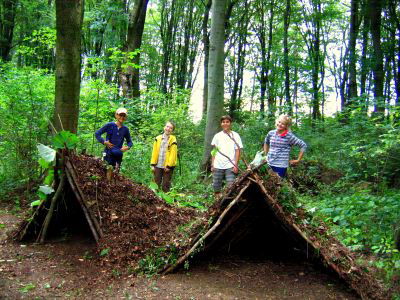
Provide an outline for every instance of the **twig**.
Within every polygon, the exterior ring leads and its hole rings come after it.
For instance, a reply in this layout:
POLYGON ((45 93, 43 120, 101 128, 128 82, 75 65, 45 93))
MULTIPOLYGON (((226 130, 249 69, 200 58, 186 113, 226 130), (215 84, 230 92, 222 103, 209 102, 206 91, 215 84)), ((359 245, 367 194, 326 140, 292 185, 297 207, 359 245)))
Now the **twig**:
POLYGON ((239 166, 232 161, 227 155, 223 153, 217 148, 216 148, 219 153, 223 156, 226 157, 233 166, 237 167, 237 168, 240 172, 244 172, 239 168, 239 166))
POLYGON ((49 120, 48 119, 50 126, 51 124, 52 129, 54 130, 55 134, 58 134, 58 132, 51 121, 49 120))
POLYGON ((214 224, 198 241, 194 244, 188 252, 177 261, 174 265, 170 266, 161 273, 164 274, 171 272, 178 266, 186 260, 203 241, 211 234, 215 231, 215 230, 220 224, 222 220, 230 209, 237 203, 244 191, 248 188, 251 183, 249 180, 246 185, 241 189, 239 193, 236 197, 227 207, 221 214, 217 221, 214 224))
POLYGON ((60 125, 62 130, 64 131, 63 124, 61 118, 59 114, 57 114, 59 119, 60 125))
POLYGON ((62 173, 58 187, 56 192, 51 201, 50 207, 45 219, 41 230, 37 238, 37 242, 42 243, 44 242, 47 234, 48 227, 52 218, 55 206, 56 203, 62 192, 64 188, 65 181, 65 177, 64 173, 62 173))
POLYGON ((96 203, 98 212, 99 220, 99 225, 102 226, 102 217, 100 211, 98 200, 98 181, 96 178, 96 203))

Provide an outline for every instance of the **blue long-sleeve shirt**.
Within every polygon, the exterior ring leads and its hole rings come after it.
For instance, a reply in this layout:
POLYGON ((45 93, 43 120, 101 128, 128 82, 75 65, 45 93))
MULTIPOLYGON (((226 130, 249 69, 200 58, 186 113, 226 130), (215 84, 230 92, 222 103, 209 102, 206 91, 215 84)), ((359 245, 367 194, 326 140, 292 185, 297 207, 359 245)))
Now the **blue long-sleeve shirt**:
MULTIPOLYGON (((114 146, 120 149, 122 148, 125 139, 129 148, 131 148, 133 145, 131 138, 129 129, 125 126, 122 126, 120 129, 114 122, 110 122, 106 124, 101 128, 95 132, 95 136, 98 141, 103 144, 106 140, 107 141, 111 142, 114 146), (101 135, 103 134, 106 133, 106 139, 103 139, 101 135)), ((106 146, 106 153, 108 149, 106 146)))

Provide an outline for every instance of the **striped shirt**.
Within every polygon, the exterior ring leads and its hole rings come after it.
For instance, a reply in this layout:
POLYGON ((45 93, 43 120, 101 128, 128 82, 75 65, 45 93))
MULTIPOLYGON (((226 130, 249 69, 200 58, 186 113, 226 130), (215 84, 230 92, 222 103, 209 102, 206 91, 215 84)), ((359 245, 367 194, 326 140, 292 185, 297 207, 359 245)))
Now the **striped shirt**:
POLYGON ((306 143, 302 140, 296 137, 293 133, 289 131, 283 138, 278 134, 276 129, 268 132, 263 144, 267 144, 269 147, 267 158, 268 164, 275 167, 286 168, 289 166, 289 159, 290 151, 292 146, 299 146, 301 149, 301 151, 305 151, 307 147, 306 143))

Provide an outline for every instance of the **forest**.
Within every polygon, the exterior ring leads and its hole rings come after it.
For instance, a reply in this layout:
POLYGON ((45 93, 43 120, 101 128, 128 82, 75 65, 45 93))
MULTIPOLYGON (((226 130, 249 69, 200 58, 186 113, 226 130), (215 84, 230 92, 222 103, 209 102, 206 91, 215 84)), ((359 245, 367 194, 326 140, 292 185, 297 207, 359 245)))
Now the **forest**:
MULTIPOLYGON (((220 129, 220 117, 227 114, 233 118, 233 130, 240 134, 243 144, 238 177, 246 173, 249 163, 262 148, 267 133, 275 127, 275 119, 284 113, 294 120, 291 130, 308 145, 303 161, 288 169, 287 183, 298 207, 326 225, 330 234, 336 238, 364 264, 373 270, 378 281, 392 293, 392 300, 400 298, 400 0, 392 0, 134 0, 0 0, 0 175, 0 234, 1 238, 0 283, 9 287, 6 298, 59 296, 77 298, 85 294, 84 287, 74 294, 64 285, 62 292, 54 288, 55 283, 37 282, 16 272, 8 261, 21 261, 26 253, 15 258, 9 253, 22 248, 5 238, 27 214, 31 213, 57 190, 53 181, 59 176, 57 169, 43 160, 42 147, 58 149, 65 147, 85 156, 101 158, 104 147, 93 134, 106 123, 115 121, 115 111, 122 106, 129 112, 125 124, 129 128, 133 145, 124 155, 120 172, 125 178, 147 189, 141 197, 150 192, 171 207, 204 212, 215 205, 210 168, 212 138, 220 129), (154 183, 150 163, 154 138, 162 133, 166 121, 174 121, 179 157, 170 192, 161 192, 154 183)), ((169 291, 166 285, 157 288, 151 278, 138 283, 144 296, 162 299, 167 294, 156 294, 161 290, 176 299, 189 299, 184 291, 169 291)), ((82 254, 83 260, 95 260, 92 256, 106 257, 111 248, 104 248, 95 254, 82 254)), ((126 271, 111 267, 106 273, 118 281, 126 271)), ((145 269, 153 275, 161 264, 155 260, 153 268, 145 269)), ((194 295, 191 299, 202 299, 202 293, 189 289, 194 295)), ((102 298, 112 298, 116 284, 102 298)), ((96 185, 96 198, 99 179, 91 173, 91 179, 96 185)), ((217 288, 210 296, 220 300, 217 288)), ((294 148, 290 156, 297 157, 299 149, 294 148)), ((132 299, 127 289, 121 296, 132 299)), ((239 293, 239 298, 258 298, 239 293)), ((323 292, 312 299, 324 297, 323 292)))

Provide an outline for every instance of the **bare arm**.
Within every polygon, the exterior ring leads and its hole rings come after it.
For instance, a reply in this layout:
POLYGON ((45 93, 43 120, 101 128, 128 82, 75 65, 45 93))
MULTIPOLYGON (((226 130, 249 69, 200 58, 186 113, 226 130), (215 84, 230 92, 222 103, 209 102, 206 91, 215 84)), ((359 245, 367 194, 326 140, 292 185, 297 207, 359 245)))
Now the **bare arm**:
POLYGON ((241 153, 240 149, 236 149, 235 152, 235 158, 233 170, 234 173, 238 173, 238 164, 240 157, 240 151, 241 153))
MULTIPOLYGON (((211 172, 215 171, 214 170, 214 164, 215 156, 213 155, 211 155, 211 172)), ((214 146, 213 146, 212 150, 216 147, 214 146)))
POLYGON ((263 146, 264 154, 267 155, 269 151, 269 145, 265 144, 263 146))
POLYGON ((299 153, 297 160, 290 160, 290 164, 292 165, 296 165, 297 164, 302 160, 304 153, 304 152, 302 149, 299 153))

